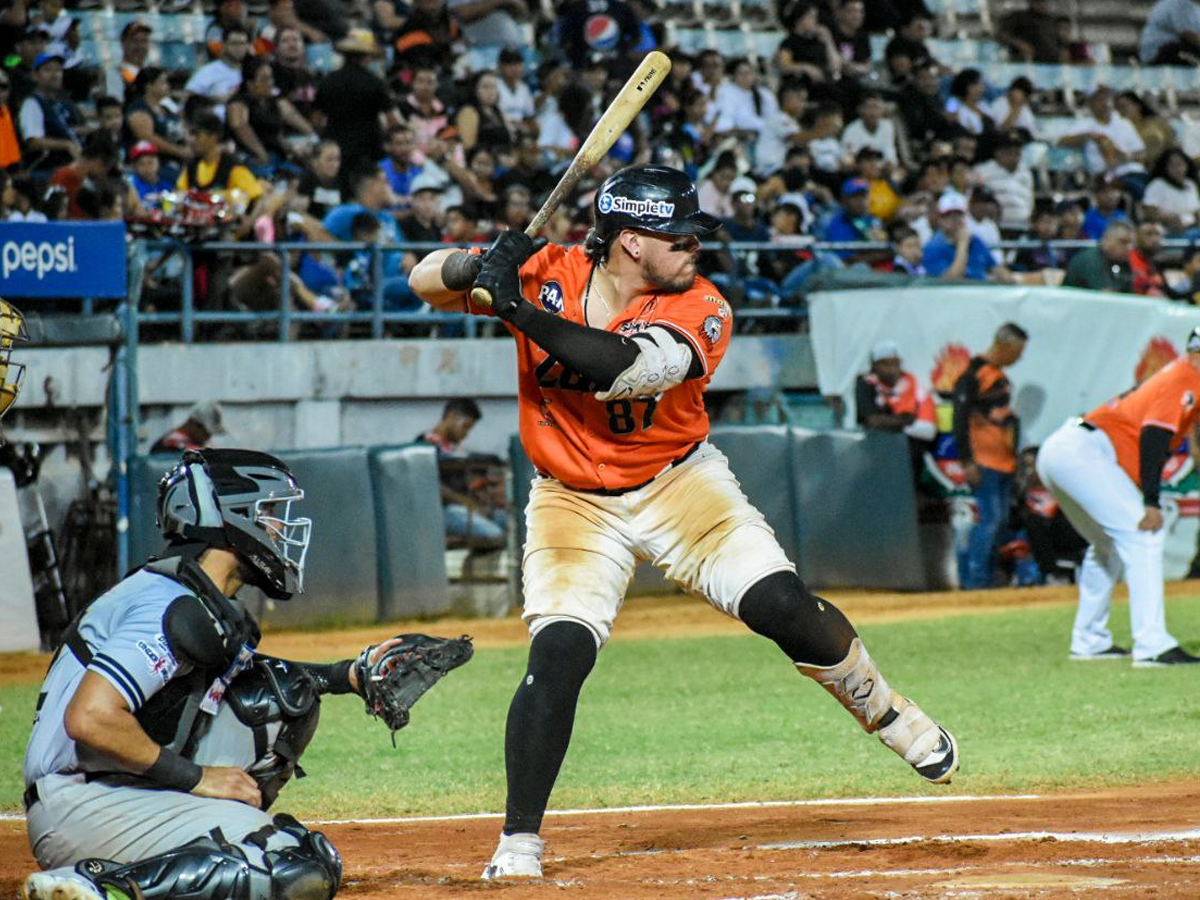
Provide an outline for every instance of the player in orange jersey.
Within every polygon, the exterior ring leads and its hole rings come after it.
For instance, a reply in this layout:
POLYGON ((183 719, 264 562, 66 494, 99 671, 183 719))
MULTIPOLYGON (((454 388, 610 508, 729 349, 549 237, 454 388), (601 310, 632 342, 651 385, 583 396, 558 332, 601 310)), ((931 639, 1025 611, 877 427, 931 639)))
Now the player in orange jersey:
POLYGON ((1188 336, 1186 357, 1174 360, 1137 387, 1112 400, 1083 417, 1069 420, 1044 442, 1037 456, 1038 475, 1054 494, 1070 522, 1090 544, 1078 574, 1080 600, 1071 640, 1071 658, 1087 660, 1129 657, 1129 650, 1115 645, 1107 623, 1112 590, 1123 571, 1129 587, 1133 666, 1155 666, 1200 663, 1200 658, 1185 652, 1166 628, 1163 585, 1164 520, 1159 505, 1161 473, 1167 457, 1187 436, 1195 440, 1200 410, 1200 331, 1198 327, 1188 336))
POLYGON ((509 710, 505 744, 508 783, 507 822, 485 877, 541 876, 543 843, 538 834, 551 791, 569 743, 580 688, 604 645, 638 560, 651 560, 682 587, 777 643, 801 672, 824 686, 860 722, 931 782, 947 783, 959 765, 956 741, 923 711, 888 685, 843 613, 805 588, 761 514, 743 495, 722 454, 707 441, 709 423, 702 396, 731 339, 732 312, 715 287, 696 272, 701 237, 715 230, 719 220, 699 210, 696 189, 682 172, 659 166, 633 166, 605 180, 594 200, 595 225, 584 247, 542 246, 519 232, 503 232, 482 260, 452 249, 428 255, 412 273, 412 288, 435 307, 485 313, 466 299, 472 284, 488 289, 494 301, 490 311, 504 321, 517 341, 521 437, 537 472, 527 509, 528 538, 523 561, 524 613, 532 638, 527 670, 509 710))

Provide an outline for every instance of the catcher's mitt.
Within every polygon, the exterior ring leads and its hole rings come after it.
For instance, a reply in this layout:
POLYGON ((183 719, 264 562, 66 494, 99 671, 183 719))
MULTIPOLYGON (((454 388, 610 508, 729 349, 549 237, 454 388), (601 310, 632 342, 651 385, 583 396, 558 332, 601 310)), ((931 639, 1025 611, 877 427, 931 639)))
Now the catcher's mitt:
POLYGON ((470 637, 446 638, 414 633, 398 635, 399 643, 387 649, 373 665, 369 661, 375 646, 369 647, 362 652, 354 664, 360 691, 365 701, 368 714, 382 719, 391 730, 394 745, 396 732, 409 723, 409 710, 424 693, 446 674, 469 661, 474 653, 470 637))

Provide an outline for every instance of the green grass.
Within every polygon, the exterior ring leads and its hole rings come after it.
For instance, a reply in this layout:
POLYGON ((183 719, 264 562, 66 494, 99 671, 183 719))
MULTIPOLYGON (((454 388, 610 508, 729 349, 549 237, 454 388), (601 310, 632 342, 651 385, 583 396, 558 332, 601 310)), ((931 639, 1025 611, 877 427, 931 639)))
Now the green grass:
MULTIPOLYGON (((956 733, 963 753, 963 768, 950 789, 926 785, 874 738, 866 736, 826 693, 798 675, 771 644, 752 636, 618 642, 605 650, 584 691, 573 742, 552 803, 555 808, 839 796, 1017 792, 1122 784, 1200 775, 1194 739, 1200 724, 1193 669, 1134 670, 1125 662, 1070 663, 1065 648, 1074 608, 1061 607, 871 626, 861 632, 888 679, 956 733)), ((288 787, 280 807, 309 818, 489 811, 504 807, 503 730, 508 701, 523 671, 524 650, 480 650, 471 664, 450 676, 421 701, 393 751, 386 729, 366 717, 357 698, 329 697, 323 704, 321 729, 302 761, 311 776, 288 787)), ((21 758, 36 687, 0 688, 0 809, 19 808, 21 758)), ((1200 599, 1171 602, 1168 619, 1177 636, 1200 635, 1200 599)), ((1112 616, 1119 640, 1127 638, 1127 609, 1120 604, 1112 616)))

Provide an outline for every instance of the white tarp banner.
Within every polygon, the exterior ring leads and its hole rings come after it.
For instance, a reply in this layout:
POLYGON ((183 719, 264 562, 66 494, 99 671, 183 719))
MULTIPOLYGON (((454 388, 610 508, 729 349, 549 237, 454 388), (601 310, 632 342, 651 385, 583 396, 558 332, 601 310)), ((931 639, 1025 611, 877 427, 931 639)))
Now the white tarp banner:
POLYGON ((1156 299, 1064 288, 987 286, 983 285, 850 290, 815 293, 809 296, 811 334, 820 391, 844 398, 852 423, 855 376, 868 370, 870 349, 881 340, 896 341, 905 367, 927 388, 950 390, 946 381, 959 367, 950 363, 986 351, 998 326, 1011 321, 1028 331, 1030 339, 1023 358, 1007 372, 1015 393, 1015 409, 1021 420, 1021 445, 1039 444, 1068 417, 1083 413, 1136 384, 1138 369, 1147 364, 1157 368, 1151 357, 1182 353, 1187 333, 1200 323, 1199 307, 1156 299))
POLYGON ((19 513, 17 489, 11 472, 6 468, 0 468, 0 652, 35 650, 39 648, 40 639, 34 603, 34 591, 27 557, 26 540, 19 513))

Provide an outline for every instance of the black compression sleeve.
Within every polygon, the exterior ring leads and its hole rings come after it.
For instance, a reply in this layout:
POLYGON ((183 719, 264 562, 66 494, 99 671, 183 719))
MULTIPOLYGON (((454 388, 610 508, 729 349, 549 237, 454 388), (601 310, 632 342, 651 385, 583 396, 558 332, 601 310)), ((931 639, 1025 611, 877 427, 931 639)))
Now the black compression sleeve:
POLYGON ((603 330, 580 325, 540 310, 527 301, 522 301, 510 321, 520 330, 567 368, 594 381, 602 391, 608 389, 619 375, 629 368, 636 360, 640 349, 634 340, 603 330))
POLYGON ((1150 507, 1158 507, 1162 470, 1168 456, 1170 443, 1174 435, 1172 431, 1156 426, 1147 426, 1142 428, 1139 441, 1140 459, 1140 478, 1144 504, 1150 507))
POLYGON ((338 662, 328 664, 306 663, 298 664, 313 678, 318 694, 347 694, 355 692, 348 675, 354 660, 343 660, 338 662))

